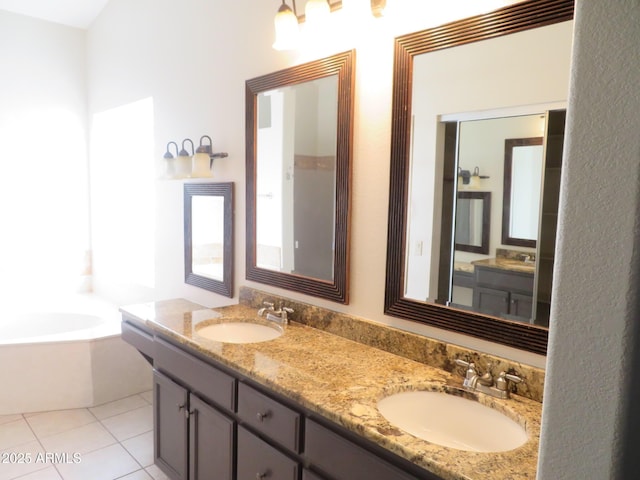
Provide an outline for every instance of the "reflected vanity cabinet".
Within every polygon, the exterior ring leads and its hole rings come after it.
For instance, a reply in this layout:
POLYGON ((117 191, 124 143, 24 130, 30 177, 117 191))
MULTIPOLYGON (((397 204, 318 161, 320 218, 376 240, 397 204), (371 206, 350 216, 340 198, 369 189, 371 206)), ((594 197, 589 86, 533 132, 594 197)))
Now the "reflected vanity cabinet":
POLYGON ((153 362, 154 390, 154 459, 159 468, 172 480, 350 480, 362 478, 369 480, 439 480, 436 476, 312 412, 272 390, 256 385, 240 373, 158 335, 154 335, 136 321, 123 318, 123 338, 153 362))
POLYGON ((528 273, 505 270, 475 265, 475 283, 473 291, 473 306, 474 310, 487 314, 528 321, 531 319, 533 310, 533 299, 534 277, 533 273, 528 273))

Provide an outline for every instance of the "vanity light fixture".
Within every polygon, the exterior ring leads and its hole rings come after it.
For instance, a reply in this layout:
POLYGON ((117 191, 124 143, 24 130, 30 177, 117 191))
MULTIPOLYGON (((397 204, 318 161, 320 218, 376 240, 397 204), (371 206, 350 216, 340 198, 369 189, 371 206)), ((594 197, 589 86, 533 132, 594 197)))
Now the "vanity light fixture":
POLYGON ((299 28, 297 15, 295 12, 295 0, 292 0, 294 11, 287 5, 285 0, 283 0, 281 5, 274 19, 276 38, 272 48, 279 50, 291 50, 297 45, 299 37, 299 28))
POLYGON ((187 138, 182 141, 182 148, 178 153, 178 147, 176 142, 171 141, 167 144, 166 151, 163 157, 165 164, 165 173, 164 178, 170 179, 191 178, 208 178, 213 176, 211 170, 214 158, 224 158, 228 157, 228 153, 224 152, 212 153, 212 139, 207 135, 200 137, 200 142, 198 148, 194 151, 194 144, 192 140, 187 138), (170 145, 174 145, 177 153, 177 161, 170 150, 170 145), (186 142, 190 142, 192 154, 189 154, 185 147, 186 142), (208 143, 203 142, 207 139, 208 143))
POLYGON ((469 185, 470 183, 473 185, 477 185, 480 179, 487 179, 491 177, 484 175, 480 175, 479 168, 477 165, 474 169, 473 174, 468 170, 463 170, 462 167, 458 167, 458 177, 462 179, 462 185, 469 185))
POLYGON ((328 19, 331 12, 329 4, 326 0, 307 0, 305 7, 305 21, 312 25, 318 27, 326 23, 328 19))
MULTIPOLYGON (((304 15, 298 16, 296 5, 296 1, 292 0, 293 9, 287 5, 286 0, 283 0, 274 19, 275 33, 275 40, 272 47, 277 50, 291 50, 298 47, 300 34, 299 23, 305 22, 313 29, 322 29, 327 22, 331 12, 343 8, 353 11, 358 11, 357 2, 365 2, 368 0, 307 0, 304 15)), ((369 0, 371 13, 376 17, 381 17, 387 4, 387 0, 369 0)))

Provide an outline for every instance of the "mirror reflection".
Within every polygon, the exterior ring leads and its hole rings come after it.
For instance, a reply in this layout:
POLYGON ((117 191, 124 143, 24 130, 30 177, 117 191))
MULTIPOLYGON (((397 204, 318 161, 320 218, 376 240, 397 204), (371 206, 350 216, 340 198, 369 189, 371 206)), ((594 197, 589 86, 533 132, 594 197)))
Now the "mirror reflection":
POLYGON ((491 192, 480 192, 458 191, 455 212, 455 250, 487 254, 489 250, 490 224, 491 200, 491 192))
POLYGON ((246 142, 247 220, 246 279, 342 303, 348 303, 348 276, 349 223, 355 54, 352 50, 254 78, 246 81, 246 142))
POLYGON ((545 353, 550 302, 564 123, 571 51, 573 4, 570 0, 549 0, 544 18, 538 1, 527 1, 457 22, 397 38, 395 51, 390 204, 389 213, 385 313, 539 353, 545 353), (477 242, 461 243, 462 231, 471 229, 469 214, 457 208, 468 208, 458 201, 460 192, 491 192, 488 253, 470 252, 477 242), (505 178, 506 140, 541 138, 544 163, 540 174, 540 161, 522 161, 523 157, 540 159, 539 149, 516 150, 516 173, 505 178), (510 238, 533 243, 531 247, 502 241, 504 213, 510 222, 504 224, 510 238), (504 180, 511 189, 505 210, 504 180), (522 219, 529 231, 514 230, 522 219), (498 21, 503 26, 497 36, 493 27, 498 21))
POLYGON ((337 115, 338 101, 338 76, 333 75, 294 85, 285 86, 258 94, 256 165, 257 172, 256 183, 256 262, 258 267, 325 280, 333 281, 334 247, 337 115))
POLYGON ((185 283, 227 296, 233 297, 233 240, 232 236, 233 226, 233 188, 232 183, 190 183, 184 185, 184 240, 185 262, 185 283))
POLYGON ((194 274, 221 281, 224 277, 224 201, 223 197, 205 196, 199 195, 192 198, 191 212, 192 224, 191 230, 192 240, 191 248, 192 252, 191 269, 194 274))
POLYGON ((535 247, 538 234, 539 221, 539 215, 531 213, 539 211, 541 196, 541 188, 544 162, 543 155, 543 137, 512 139, 505 140, 504 180, 503 204, 502 239, 503 244, 535 247))

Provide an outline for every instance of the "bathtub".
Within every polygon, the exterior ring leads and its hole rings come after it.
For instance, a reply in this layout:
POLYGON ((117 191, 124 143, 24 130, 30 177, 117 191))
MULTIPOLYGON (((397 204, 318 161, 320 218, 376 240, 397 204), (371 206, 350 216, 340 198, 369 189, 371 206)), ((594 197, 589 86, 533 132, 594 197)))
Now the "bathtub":
POLYGON ((37 308, 30 306, 28 312, 18 308, 3 308, 4 314, 0 314, 0 415, 90 407, 151 389, 151 367, 137 352, 120 338, 120 318, 117 308, 92 296, 83 295, 37 308))

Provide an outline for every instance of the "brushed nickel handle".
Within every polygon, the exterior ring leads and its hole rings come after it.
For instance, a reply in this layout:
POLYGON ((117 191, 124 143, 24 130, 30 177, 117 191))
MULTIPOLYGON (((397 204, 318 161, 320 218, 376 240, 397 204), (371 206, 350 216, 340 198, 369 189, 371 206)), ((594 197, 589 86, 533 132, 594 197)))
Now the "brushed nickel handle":
POLYGON ((258 412, 256 415, 256 419, 257 417, 258 421, 263 422, 263 421, 271 416, 271 412, 269 411, 265 411, 267 412, 258 412))

